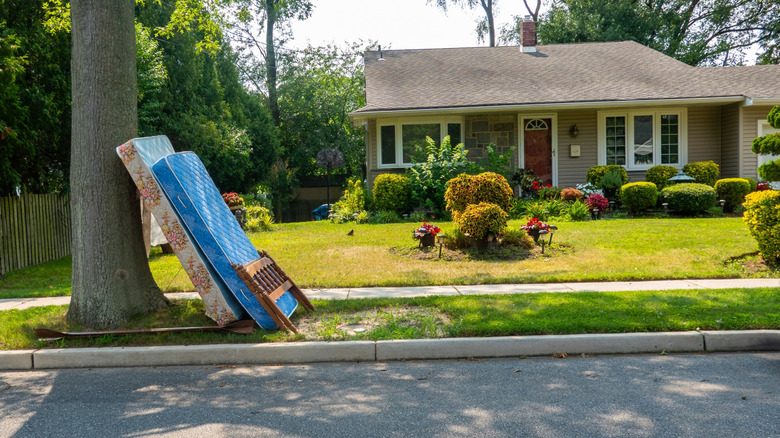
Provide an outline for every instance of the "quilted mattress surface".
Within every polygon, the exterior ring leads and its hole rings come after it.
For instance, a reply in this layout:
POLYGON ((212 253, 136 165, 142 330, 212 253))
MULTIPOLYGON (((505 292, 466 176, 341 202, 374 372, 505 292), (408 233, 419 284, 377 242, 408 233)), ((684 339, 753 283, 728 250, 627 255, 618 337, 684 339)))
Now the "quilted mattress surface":
MULTIPOLYGON (((231 263, 244 264, 258 258, 258 253, 230 211, 199 158, 193 152, 182 152, 164 156, 153 165, 153 171, 159 182, 188 231, 220 278, 245 309, 257 322, 260 326, 267 329, 276 327, 275 323, 234 270, 231 263)), ((278 299, 276 304, 285 315, 290 316, 298 305, 291 293, 287 292, 278 299)))
POLYGON ((152 171, 153 164, 161 158, 175 152, 167 136, 158 136, 133 139, 116 148, 117 153, 143 198, 144 204, 151 212, 166 240, 181 263, 190 280, 204 303, 206 315, 222 327, 246 316, 247 313, 210 266, 204 255, 181 222, 169 199, 161 189, 157 180, 152 171))

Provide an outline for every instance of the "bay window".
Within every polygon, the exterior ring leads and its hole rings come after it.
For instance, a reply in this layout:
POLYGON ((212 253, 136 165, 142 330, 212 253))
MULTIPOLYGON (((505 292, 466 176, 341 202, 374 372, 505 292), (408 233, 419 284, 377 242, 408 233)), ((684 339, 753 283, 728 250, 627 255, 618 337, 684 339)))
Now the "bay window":
POLYGON ((463 118, 455 117, 445 117, 447 118, 401 119, 386 119, 377 121, 377 128, 379 150, 378 157, 378 168, 411 167, 411 157, 417 147, 423 147, 427 146, 426 137, 432 138, 438 145, 448 134, 452 145, 456 145, 462 142, 464 125, 463 118))
POLYGON ((599 133, 599 164, 613 164, 625 166, 627 170, 645 170, 655 165, 667 165, 680 166, 684 163, 686 148, 684 132, 687 112, 683 109, 670 110, 602 111, 598 113, 599 133))

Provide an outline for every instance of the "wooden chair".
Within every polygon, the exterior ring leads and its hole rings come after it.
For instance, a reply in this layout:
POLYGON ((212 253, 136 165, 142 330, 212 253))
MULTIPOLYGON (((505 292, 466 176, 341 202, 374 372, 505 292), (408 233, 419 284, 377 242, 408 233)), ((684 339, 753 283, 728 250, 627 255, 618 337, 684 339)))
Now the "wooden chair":
POLYGON ((314 310, 314 306, 297 286, 265 251, 259 251, 260 257, 244 265, 233 264, 233 268, 237 271, 240 278, 244 281, 271 318, 275 321, 281 330, 290 330, 297 334, 297 329, 278 307, 275 302, 287 291, 307 310, 314 310))

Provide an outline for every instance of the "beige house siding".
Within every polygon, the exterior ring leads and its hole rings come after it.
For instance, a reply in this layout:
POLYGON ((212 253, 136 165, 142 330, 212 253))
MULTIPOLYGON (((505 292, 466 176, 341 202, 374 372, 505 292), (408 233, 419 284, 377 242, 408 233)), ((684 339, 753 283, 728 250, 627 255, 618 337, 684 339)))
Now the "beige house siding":
MULTIPOLYGON (((692 106, 687 108, 687 162, 712 160, 721 166, 721 177, 732 177, 741 176, 756 177, 756 155, 750 151, 750 145, 757 134, 757 121, 765 119, 771 107, 767 106, 744 107, 737 103, 725 106, 692 106)), ((557 184, 561 187, 571 187, 584 182, 587 169, 597 164, 598 157, 597 136, 597 111, 588 109, 557 110, 557 184), (571 145, 580 145, 580 157, 571 157, 571 145), (570 132, 571 125, 577 125, 579 133, 577 137, 571 137, 570 132)), ((512 155, 512 166, 517 167, 523 151, 520 144, 521 134, 517 113, 500 113, 491 115, 465 115, 464 139, 471 160, 479 160, 485 156, 483 143, 496 142, 500 153, 513 146, 518 149, 512 155), (475 123, 481 128, 475 130, 475 123)), ((403 173, 405 169, 377 169, 377 123, 375 119, 367 122, 367 174, 368 186, 372 188, 375 177, 382 173, 403 173)), ((645 181, 645 171, 630 171, 629 175, 630 181, 645 181)), ((549 116, 551 112, 541 113, 521 113, 521 117, 549 116)))
POLYGON ((739 135, 740 134, 739 123, 740 108, 741 104, 736 103, 722 107, 721 114, 721 178, 731 178, 740 176, 739 163, 740 148, 739 135))
POLYGON ((558 165, 558 186, 563 187, 573 187, 577 184, 585 183, 587 169, 596 165, 598 160, 597 141, 597 115, 595 110, 568 110, 558 112, 558 147, 557 151, 558 165), (580 145, 580 157, 571 157, 571 145, 580 145), (578 137, 571 137, 570 132, 571 125, 576 125, 579 132, 578 137))
POLYGON ((707 161, 711 160, 721 166, 721 142, 720 138, 721 124, 721 106, 716 106, 712 107, 708 106, 693 106, 688 108, 688 153, 687 162, 707 161))
POLYGON ((751 151, 752 140, 758 136, 758 120, 765 120, 772 106, 749 106, 747 107, 742 107, 742 128, 741 145, 740 149, 742 157, 742 166, 740 176, 744 177, 757 178, 757 155, 751 151))

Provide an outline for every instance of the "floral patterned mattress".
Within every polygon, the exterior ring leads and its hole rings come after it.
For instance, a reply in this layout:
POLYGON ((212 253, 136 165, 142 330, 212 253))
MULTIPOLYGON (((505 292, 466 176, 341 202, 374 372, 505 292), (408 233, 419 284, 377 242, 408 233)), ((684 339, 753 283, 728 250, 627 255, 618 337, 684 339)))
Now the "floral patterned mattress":
MULTIPOLYGON (((263 328, 277 328, 276 324, 235 271, 231 264, 246 264, 259 257, 257 251, 230 211, 199 158, 192 151, 166 155, 158 160, 151 168, 162 190, 170 200, 178 218, 219 278, 247 312, 263 328)), ((275 303, 288 318, 294 311, 298 303, 290 292, 285 292, 275 303)))
POLYGON ((151 211, 198 293, 204 302, 207 316, 217 322, 221 327, 244 317, 246 313, 241 305, 214 270, 179 219, 169 200, 159 187, 158 181, 151 171, 152 164, 161 158, 175 152, 167 136, 150 137, 133 139, 115 149, 140 192, 146 207, 151 211))

